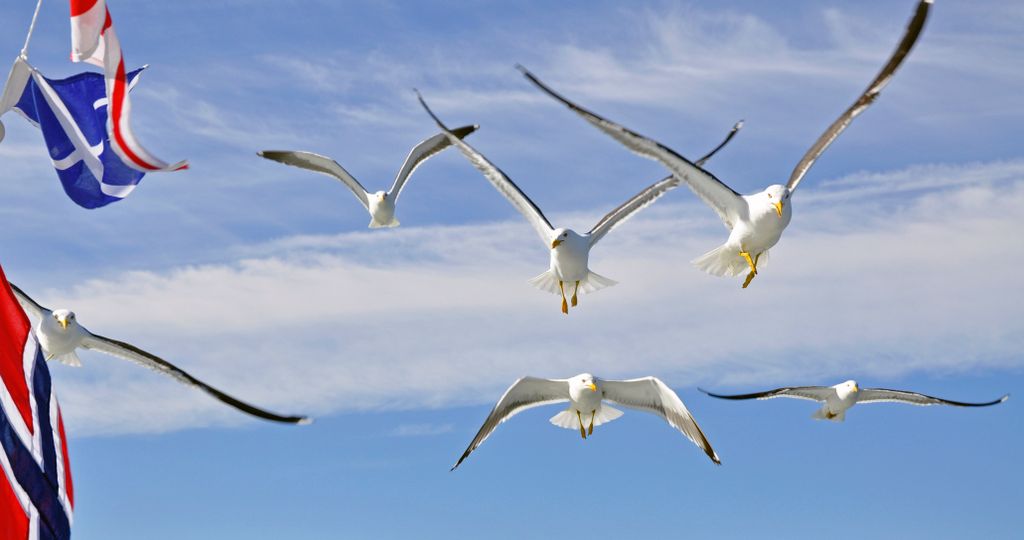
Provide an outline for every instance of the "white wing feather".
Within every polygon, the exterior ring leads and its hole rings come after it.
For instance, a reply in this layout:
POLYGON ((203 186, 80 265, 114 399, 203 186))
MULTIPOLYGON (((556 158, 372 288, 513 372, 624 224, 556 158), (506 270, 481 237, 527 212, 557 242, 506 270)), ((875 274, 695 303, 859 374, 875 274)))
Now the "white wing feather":
POLYGON ((268 150, 257 153, 262 157, 285 164, 321 173, 335 178, 348 187, 368 211, 369 209, 369 195, 363 186, 339 164, 330 158, 314 153, 302 151, 274 151, 268 150))
POLYGON ((455 470, 478 446, 484 442, 499 425, 520 412, 532 408, 548 404, 569 401, 568 379, 544 379, 527 376, 519 379, 509 388, 499 400, 472 441, 452 469, 455 470))
MULTIPOLYGON (((421 163, 450 146, 450 141, 445 133, 439 133, 419 143, 411 150, 398 173, 391 188, 388 193, 393 202, 397 200, 409 178, 421 163)), ((457 128, 452 131, 460 139, 475 131, 479 126, 471 125, 457 128)))
POLYGON ((600 384, 604 394, 603 398, 624 406, 657 414, 663 418, 673 427, 680 431, 705 452, 713 462, 720 465, 720 459, 693 417, 676 393, 656 377, 646 377, 638 379, 619 381, 600 380, 600 384))

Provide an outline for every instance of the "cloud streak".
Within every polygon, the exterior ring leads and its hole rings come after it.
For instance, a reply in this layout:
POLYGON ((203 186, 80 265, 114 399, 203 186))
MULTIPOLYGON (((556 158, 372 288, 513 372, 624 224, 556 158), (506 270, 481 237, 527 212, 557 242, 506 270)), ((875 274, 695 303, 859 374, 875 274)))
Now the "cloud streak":
MULTIPOLYGON (((151 350, 242 399, 286 411, 323 415, 374 409, 430 408, 489 403, 516 377, 527 375, 562 377, 588 370, 605 377, 656 375, 675 385, 807 383, 847 376, 893 377, 911 372, 951 373, 980 369, 1020 368, 1024 331, 1017 302, 1024 292, 1016 271, 1024 264, 1024 247, 1007 234, 1024 229, 1024 165, 1015 161, 961 166, 924 166, 882 174, 853 175, 820 190, 801 190, 794 200, 795 220, 762 273, 746 291, 736 281, 707 276, 692 268, 687 261, 722 242, 727 234, 710 211, 681 194, 658 204, 605 239, 593 254, 591 267, 621 284, 580 299, 580 308, 564 318, 558 311, 558 298, 532 289, 525 280, 546 269, 547 254, 527 225, 521 221, 296 237, 235 248, 239 258, 222 263, 123 273, 110 279, 83 279, 71 288, 32 291, 47 306, 73 308, 87 328, 151 350), (916 177, 916 189, 902 197, 877 196, 879 187, 897 184, 916 177), (966 184, 951 179, 978 179, 966 184)), ((55 367, 69 424, 79 434, 141 432, 244 423, 247 419, 196 392, 153 374, 96 354, 84 353, 85 370, 55 367)), ((566 216, 561 222, 590 225, 602 211, 566 216)))

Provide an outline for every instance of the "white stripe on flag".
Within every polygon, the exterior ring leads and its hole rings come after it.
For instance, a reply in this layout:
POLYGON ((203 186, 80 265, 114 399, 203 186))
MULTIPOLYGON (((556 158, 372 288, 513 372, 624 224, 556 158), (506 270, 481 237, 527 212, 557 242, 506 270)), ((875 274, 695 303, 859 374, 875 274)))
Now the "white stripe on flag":
POLYGON ((53 438, 56 457, 56 472, 58 483, 58 493, 60 502, 71 524, 73 517, 73 511, 66 490, 66 482, 64 466, 63 441, 60 432, 58 417, 59 407, 55 391, 53 391, 51 385, 50 408, 50 422, 53 438))

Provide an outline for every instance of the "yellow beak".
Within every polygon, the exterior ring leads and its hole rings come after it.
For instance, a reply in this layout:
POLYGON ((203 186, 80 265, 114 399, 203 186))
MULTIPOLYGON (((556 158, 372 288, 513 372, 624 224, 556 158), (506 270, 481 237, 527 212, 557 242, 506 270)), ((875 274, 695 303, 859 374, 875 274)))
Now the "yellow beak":
POLYGON ((556 239, 552 242, 551 247, 551 249, 554 249, 560 245, 563 241, 560 239, 556 239))
POLYGON ((777 202, 772 204, 775 208, 777 212, 779 217, 782 217, 783 213, 783 203, 781 202, 777 202))
POLYGON ((64 330, 65 329, 66 329, 68 325, 68 323, 66 319, 59 319, 58 321, 64 330))
POLYGON ((593 391, 596 392, 597 388, 595 384, 592 383, 587 386, 593 391))
POLYGON ((852 389, 853 389, 853 392, 859 392, 859 387, 855 384, 852 389))

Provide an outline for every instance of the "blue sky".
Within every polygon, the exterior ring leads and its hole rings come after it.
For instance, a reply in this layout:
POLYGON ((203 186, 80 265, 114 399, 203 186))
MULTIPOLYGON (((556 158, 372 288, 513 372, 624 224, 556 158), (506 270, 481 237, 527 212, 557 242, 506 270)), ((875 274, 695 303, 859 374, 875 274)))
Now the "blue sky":
MULTIPOLYGON (((568 318, 559 314, 556 298, 532 289, 525 281, 544 270, 548 256, 529 227, 460 155, 446 151, 418 170, 402 196, 397 230, 368 231, 366 214, 344 188, 329 179, 258 159, 257 149, 304 149, 333 156, 368 187, 387 187, 410 146, 435 132, 411 91, 416 86, 449 125, 481 124, 471 143, 515 179, 555 223, 585 230, 609 209, 666 173, 655 163, 634 156, 532 88, 513 67, 518 61, 574 99, 688 155, 701 155, 741 117, 747 126, 709 168, 741 193, 783 180, 812 141, 861 91, 891 51, 911 13, 913 2, 793 1, 782 6, 760 2, 438 2, 226 1, 118 2, 110 6, 129 65, 151 64, 133 95, 134 124, 141 141, 161 159, 190 159, 189 172, 148 176, 127 200, 96 211, 81 210, 62 194, 39 134, 14 114, 2 117, 8 134, 0 146, 0 260, 8 276, 47 306, 73 308, 85 327, 150 349, 231 393, 278 410, 316 415, 313 426, 294 428, 258 423, 172 381, 107 357, 85 353, 81 371, 52 365, 68 424, 77 499, 77 538, 146 538, 539 537, 572 534, 767 536, 1005 537, 1020 530, 1022 427, 1015 400, 983 410, 876 405, 856 408, 841 425, 812 422, 807 402, 722 402, 698 394, 696 386, 733 392, 858 378, 863 386, 901 387, 961 400, 987 400, 1022 388, 1024 242, 1009 235, 1024 228, 1024 159, 1020 147, 1024 7, 1006 3, 938 1, 918 47, 883 95, 818 161, 794 198, 794 221, 753 286, 704 275, 687 263, 726 238, 718 219, 686 190, 676 190, 601 242, 591 266, 620 284, 586 297, 568 318), (656 375, 678 390, 724 461, 718 468, 658 418, 632 411, 585 442, 546 423, 556 407, 525 412, 503 426, 454 473, 447 472, 503 390, 520 375, 566 377, 583 371, 611 379, 656 375)), ((29 58, 51 78, 91 68, 70 64, 66 6, 46 3, 29 58)), ((23 1, 0 4, 0 51, 18 54, 33 4, 23 1)))

